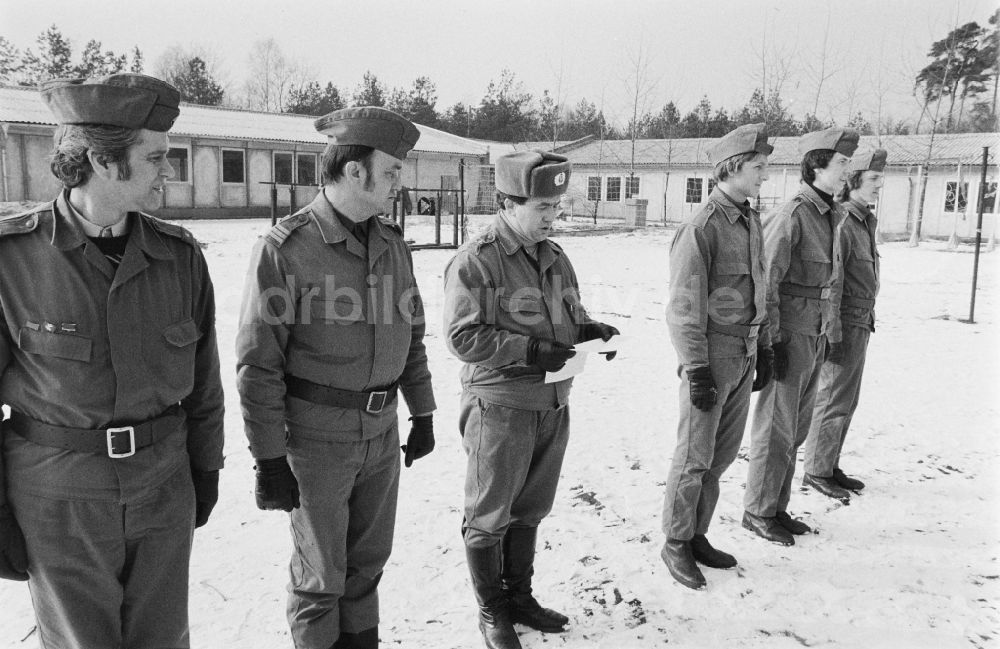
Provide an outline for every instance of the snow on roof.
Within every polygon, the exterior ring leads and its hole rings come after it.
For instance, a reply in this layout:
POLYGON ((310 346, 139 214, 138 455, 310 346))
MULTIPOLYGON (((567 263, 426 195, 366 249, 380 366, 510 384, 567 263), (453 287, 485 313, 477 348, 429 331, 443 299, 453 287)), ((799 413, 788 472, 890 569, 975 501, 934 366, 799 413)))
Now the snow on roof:
MULTIPOLYGON (((291 114, 259 112, 182 103, 180 114, 170 134, 225 139, 238 139, 325 144, 327 138, 314 130, 313 123, 315 117, 291 114)), ((0 86, 0 122, 6 122, 54 125, 53 117, 34 88, 0 86)), ((425 126, 416 124, 422 134, 414 150, 424 152, 484 156, 488 154, 488 147, 468 139, 425 126)))
MULTIPOLYGON (((715 138, 687 138, 683 139, 642 139, 635 142, 635 165, 639 167, 658 166, 712 166, 704 152, 715 138)), ((965 133, 961 134, 938 134, 934 136, 932 164, 981 164, 983 146, 990 146, 989 164, 996 164, 1000 133, 965 133)), ((887 150, 889 164, 894 166, 922 164, 926 161, 931 134, 914 135, 883 135, 880 144, 877 136, 861 136, 859 148, 883 148, 887 150)), ((593 165, 628 167, 631 159, 631 140, 596 140, 562 152, 575 165, 593 165)), ((773 165, 798 165, 802 159, 797 149, 799 137, 779 137, 769 140, 775 148, 768 161, 773 165)))

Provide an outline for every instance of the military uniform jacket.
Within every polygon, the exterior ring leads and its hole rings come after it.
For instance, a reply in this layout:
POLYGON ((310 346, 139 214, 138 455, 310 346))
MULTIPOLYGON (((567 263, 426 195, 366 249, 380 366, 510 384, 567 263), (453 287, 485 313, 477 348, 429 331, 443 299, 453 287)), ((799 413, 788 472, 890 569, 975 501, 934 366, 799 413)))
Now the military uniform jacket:
POLYGON ((0 222, 0 402, 36 420, 70 428, 97 429, 142 422, 160 415, 170 406, 180 403, 187 415, 186 429, 128 457, 118 459, 36 445, 9 434, 5 454, 8 484, 46 497, 109 500, 137 498, 170 477, 182 462, 204 471, 220 469, 223 464, 223 399, 215 327, 214 291, 206 263, 197 241, 185 230, 141 213, 132 213, 127 247, 117 271, 80 229, 62 193, 55 201, 0 222))
POLYGON ((770 345, 770 339, 766 324, 766 270, 764 261, 762 228, 758 213, 750 208, 748 219, 724 192, 715 187, 704 206, 680 226, 671 244, 669 260, 671 282, 668 312, 668 327, 680 363, 687 367, 708 365, 710 357, 740 357, 755 354, 757 344, 770 345), (740 337, 730 325, 759 326, 757 334, 740 337))
POLYGON ((568 258, 559 245, 548 239, 537 244, 537 262, 530 257, 509 225, 498 215, 492 225, 478 237, 462 246, 445 269, 445 321, 446 343, 453 354, 465 363, 461 371, 462 386, 484 400, 519 409, 546 410, 567 405, 572 379, 545 384, 543 370, 526 365, 527 346, 531 337, 554 340, 571 346, 580 341, 581 327, 591 321, 581 302, 576 274, 568 258))
POLYGON ((832 307, 838 277, 842 271, 840 246, 835 244, 836 233, 845 214, 839 206, 832 208, 807 184, 803 183, 799 193, 763 220, 765 258, 768 269, 767 303, 769 328, 772 341, 777 342, 781 339, 781 329, 813 336, 826 334, 832 342, 841 342, 839 313, 832 307), (818 299, 789 294, 796 286, 823 292, 824 297, 818 299))
POLYGON ((318 405, 286 395, 285 374, 327 386, 354 391, 373 391, 397 382, 412 414, 432 412, 435 406, 423 337, 425 329, 423 305, 414 275, 411 254, 397 225, 377 218, 370 227, 367 250, 343 227, 323 191, 310 205, 278 224, 254 245, 247 277, 237 339, 237 377, 246 431, 254 458, 271 458, 285 455, 286 425, 297 435, 321 440, 358 441, 385 433, 397 419, 394 406, 375 414, 356 409, 318 405))
POLYGON ((839 312, 842 326, 858 326, 874 331, 874 305, 879 289, 880 258, 876 244, 877 220, 866 205, 850 199, 843 204, 849 214, 842 222, 839 238, 843 263, 843 271, 836 291, 834 308, 839 312))

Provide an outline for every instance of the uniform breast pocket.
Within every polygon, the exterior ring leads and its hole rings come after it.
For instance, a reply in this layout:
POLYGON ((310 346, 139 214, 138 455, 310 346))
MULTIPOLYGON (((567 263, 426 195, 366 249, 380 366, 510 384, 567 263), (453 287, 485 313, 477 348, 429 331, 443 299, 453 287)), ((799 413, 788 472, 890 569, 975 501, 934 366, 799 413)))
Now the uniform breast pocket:
POLYGON ((850 259, 850 265, 860 271, 871 273, 873 271, 875 263, 875 259, 869 250, 862 248, 858 248, 854 252, 850 259))
POLYGON ((366 353, 369 346, 370 334, 363 302, 360 296, 338 296, 331 299, 313 299, 309 307, 308 320, 304 319, 296 334, 297 342, 311 348, 311 353, 324 356, 329 355, 341 360, 356 358, 366 353))
POLYGON ((151 359, 150 365, 159 368, 159 379, 175 393, 174 398, 180 399, 188 395, 193 387, 197 342, 203 334, 191 317, 169 325, 162 330, 163 348, 163 358, 151 359))
POLYGON ((832 274, 832 265, 830 253, 822 250, 806 248, 801 250, 800 255, 802 262, 803 269, 806 275, 805 284, 818 286, 826 284, 829 280, 832 274))
POLYGON ((48 332, 27 327, 21 327, 19 334, 18 346, 21 350, 30 354, 80 362, 90 362, 92 355, 92 341, 86 337, 73 334, 48 332))
POLYGON ((750 264, 745 262, 716 262, 712 267, 708 308, 710 317, 717 321, 727 324, 739 322, 742 318, 742 313, 753 300, 753 293, 750 264))
POLYGON ((544 319, 543 305, 538 297, 500 297, 499 304, 502 316, 508 324, 514 325, 513 329, 522 328, 528 328, 540 324, 544 319))

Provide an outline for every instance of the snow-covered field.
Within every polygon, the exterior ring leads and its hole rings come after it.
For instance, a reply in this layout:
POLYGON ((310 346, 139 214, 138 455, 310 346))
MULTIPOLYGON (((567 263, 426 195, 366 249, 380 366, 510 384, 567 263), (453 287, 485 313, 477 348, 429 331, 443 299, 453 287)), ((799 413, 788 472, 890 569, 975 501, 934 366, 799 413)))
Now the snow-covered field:
MULTIPOLYGON (((724 478, 711 540, 740 559, 737 570, 706 570, 708 589, 696 593, 674 583, 659 559, 662 491, 674 446, 678 379, 664 321, 670 231, 658 228, 626 234, 558 239, 573 260, 591 313, 634 338, 614 362, 592 361, 573 389, 571 441, 554 510, 541 529, 535 588, 543 603, 566 612, 572 620, 568 633, 550 636, 519 628, 525 648, 551 646, 632 649, 658 647, 883 647, 928 648, 995 646, 1000 635, 998 525, 1000 339, 997 328, 1000 252, 982 255, 976 325, 966 325, 973 260, 969 248, 947 253, 941 244, 883 245, 883 285, 861 403, 841 466, 866 481, 869 487, 847 507, 797 488, 789 508, 819 529, 787 549, 761 540, 739 527, 747 464, 744 452, 724 478)), ((222 473, 221 499, 209 524, 196 533, 191 586, 191 640, 197 649, 272 649, 291 646, 283 612, 289 548, 286 514, 255 509, 251 460, 243 435, 234 380, 233 336, 249 247, 268 224, 263 221, 206 221, 186 223, 205 245, 216 287, 220 341, 227 398, 227 467, 222 473)), ((436 451, 403 471, 394 552, 381 585, 383 646, 422 649, 481 647, 460 536, 464 458, 457 429, 459 363, 447 352, 441 335, 442 273, 452 251, 424 249, 413 254, 429 317, 427 343, 438 403, 436 451)), ((35 647, 34 622, 26 585, 4 581, 0 585, 0 648, 35 647)))

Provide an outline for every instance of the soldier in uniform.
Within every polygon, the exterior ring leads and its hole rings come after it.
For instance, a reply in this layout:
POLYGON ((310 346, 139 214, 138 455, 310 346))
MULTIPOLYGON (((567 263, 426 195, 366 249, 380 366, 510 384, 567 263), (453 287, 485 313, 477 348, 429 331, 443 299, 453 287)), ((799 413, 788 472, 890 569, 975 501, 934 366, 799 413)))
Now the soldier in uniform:
POLYGON ((551 510, 569 434, 569 395, 572 379, 545 384, 545 373, 558 371, 575 352, 571 347, 577 342, 600 338, 606 341, 619 332, 614 327, 590 319, 581 303, 575 272, 562 248, 549 239, 552 223, 560 215, 559 200, 567 188, 572 167, 565 157, 541 151, 524 151, 501 156, 495 166, 500 212, 487 231, 461 248, 445 270, 445 326, 447 347, 465 364, 461 370, 462 392, 459 425, 467 458, 463 535, 475 596, 480 609, 479 627, 490 649, 515 649, 521 646, 512 625, 517 622, 545 632, 561 632, 569 618, 537 604, 531 588, 538 525, 551 510))
POLYGON ((275 226, 254 246, 245 288, 237 342, 237 373, 246 433, 256 465, 256 497, 259 508, 290 511, 294 547, 287 615, 297 649, 366 648, 377 646, 379 615, 377 587, 392 546, 400 467, 396 396, 401 391, 411 413, 412 427, 404 449, 406 466, 434 449, 432 414, 435 407, 424 344, 424 316, 410 252, 396 223, 380 218, 399 187, 403 160, 419 138, 418 128, 401 116, 379 107, 341 109, 315 120, 316 128, 330 139, 322 158, 324 188, 310 205, 275 226))
POLYGON ((680 365, 680 416, 676 447, 666 489, 662 520, 666 540, 661 555, 672 576, 681 584, 698 590, 707 583, 696 563, 719 569, 736 567, 736 558, 711 546, 706 536, 719 495, 719 478, 737 457, 749 409, 751 389, 758 390, 770 380, 773 358, 766 326, 766 277, 761 220, 747 199, 757 197, 762 183, 767 179, 768 155, 773 151, 762 123, 737 127, 707 150, 718 183, 703 208, 682 224, 672 242, 669 259, 671 280, 668 325, 680 365))
MULTIPOLYGON (((841 207, 833 199, 846 180, 848 165, 859 141, 857 130, 832 128, 803 135, 799 141, 802 186, 797 194, 763 221, 765 258, 768 269, 767 307, 769 332, 774 354, 774 379, 761 390, 753 418, 748 475, 744 503, 743 526, 763 538, 782 545, 794 545, 794 536, 811 532, 810 526, 787 513, 797 451, 808 435, 820 373, 825 356, 835 355, 839 336, 838 315, 832 311, 832 296, 841 265, 840 252, 834 237, 844 217, 841 207)), ((806 483, 825 489, 829 484, 810 481, 806 483)))
POLYGON ((3 423, 2 462, 7 493, 0 492, 0 546, 10 551, 0 558, 0 576, 28 580, 43 649, 188 648, 188 570, 194 528, 205 524, 217 500, 218 472, 223 463, 223 397, 216 340, 213 285, 199 245, 187 231, 143 213, 160 207, 165 183, 172 175, 167 134, 179 112, 179 91, 162 81, 138 74, 117 74, 94 79, 55 80, 42 85, 42 96, 58 121, 51 169, 64 188, 54 201, 0 222, 0 400, 11 408, 11 418, 3 423))
POLYGON ((841 331, 840 353, 827 360, 822 367, 810 431, 805 444, 805 472, 811 482, 832 481, 842 489, 857 492, 864 488, 864 482, 844 474, 839 465, 843 443, 859 400, 862 376, 870 334, 874 331, 874 306, 879 287, 879 256, 876 246, 877 221, 869 206, 877 201, 882 184, 888 153, 881 148, 853 156, 843 204, 848 213, 839 234, 843 272, 839 279, 833 306, 835 313, 839 310, 841 331))

